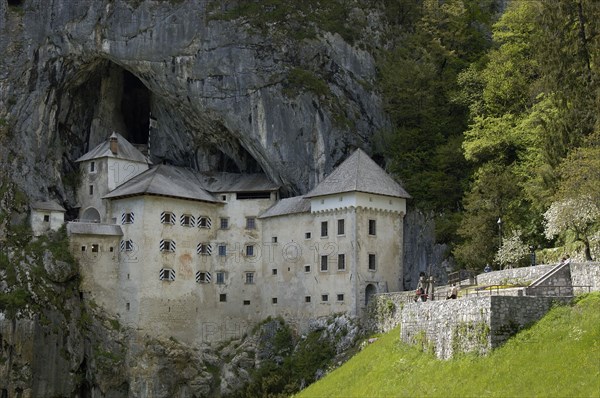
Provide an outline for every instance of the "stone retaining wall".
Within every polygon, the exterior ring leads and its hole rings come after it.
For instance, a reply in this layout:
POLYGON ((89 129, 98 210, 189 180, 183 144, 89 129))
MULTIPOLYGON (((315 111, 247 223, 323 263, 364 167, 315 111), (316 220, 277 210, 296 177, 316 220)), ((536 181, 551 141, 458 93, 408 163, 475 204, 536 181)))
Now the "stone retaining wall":
POLYGON ((487 273, 479 274, 477 277, 477 285, 491 285, 510 284, 525 283, 529 284, 551 270, 556 265, 537 265, 539 266, 517 268, 504 270, 494 271, 487 273))
POLYGON ((600 291, 600 262, 590 262, 586 263, 571 263, 571 275, 574 293, 575 295, 592 291, 600 291), (585 286, 590 286, 590 288, 583 287, 585 286))

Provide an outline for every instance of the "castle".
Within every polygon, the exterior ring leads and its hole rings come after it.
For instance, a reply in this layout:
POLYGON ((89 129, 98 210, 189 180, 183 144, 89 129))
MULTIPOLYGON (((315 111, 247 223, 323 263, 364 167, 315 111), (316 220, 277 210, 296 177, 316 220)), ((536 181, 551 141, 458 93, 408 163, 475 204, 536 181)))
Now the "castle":
POLYGON ((306 195, 280 199, 278 186, 261 174, 205 173, 167 165, 152 165, 143 154, 119 134, 113 133, 110 138, 78 159, 82 175, 78 191, 79 219, 67 225, 72 251, 81 264, 81 293, 123 323, 151 336, 171 337, 190 344, 237 338, 249 328, 269 316, 281 316, 301 330, 313 319, 338 312, 361 318, 372 294, 402 289, 403 220, 408 193, 359 148, 306 195))

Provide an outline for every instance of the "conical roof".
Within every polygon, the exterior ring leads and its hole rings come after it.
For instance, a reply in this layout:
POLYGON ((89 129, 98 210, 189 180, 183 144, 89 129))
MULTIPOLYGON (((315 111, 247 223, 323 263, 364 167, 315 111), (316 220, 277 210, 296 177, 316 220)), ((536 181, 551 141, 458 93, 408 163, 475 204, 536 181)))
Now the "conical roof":
POLYGON ((410 198, 410 196, 397 182, 378 165, 361 149, 357 149, 354 153, 343 162, 335 169, 329 175, 304 197, 309 198, 346 192, 360 192, 405 198, 410 198))

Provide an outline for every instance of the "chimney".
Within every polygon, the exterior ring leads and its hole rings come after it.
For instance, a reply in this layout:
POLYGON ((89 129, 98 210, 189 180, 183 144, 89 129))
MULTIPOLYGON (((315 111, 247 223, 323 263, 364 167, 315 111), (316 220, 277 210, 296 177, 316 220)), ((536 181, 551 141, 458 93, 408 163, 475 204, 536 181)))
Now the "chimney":
POLYGON ((117 136, 115 132, 113 132, 109 139, 109 143, 110 151, 115 155, 117 155, 118 151, 118 141, 117 136))

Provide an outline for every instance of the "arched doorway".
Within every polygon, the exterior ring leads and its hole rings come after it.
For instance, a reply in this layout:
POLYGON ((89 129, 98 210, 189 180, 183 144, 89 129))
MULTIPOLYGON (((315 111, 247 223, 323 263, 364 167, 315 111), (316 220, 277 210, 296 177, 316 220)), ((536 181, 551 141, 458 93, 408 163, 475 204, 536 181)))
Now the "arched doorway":
POLYGON ((377 291, 377 290, 376 286, 372 284, 368 284, 366 287, 365 292, 365 304, 367 307, 372 297, 377 291))
POLYGON ((101 220, 100 214, 99 214, 98 210, 92 207, 85 209, 81 218, 81 221, 99 223, 101 220))

